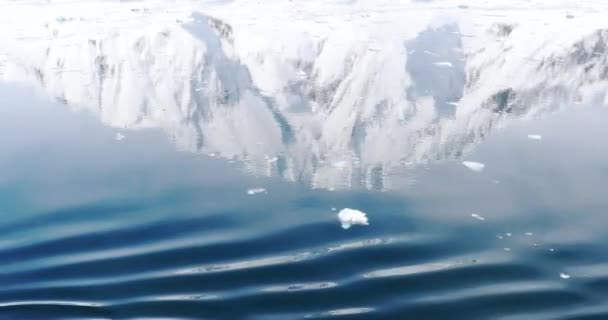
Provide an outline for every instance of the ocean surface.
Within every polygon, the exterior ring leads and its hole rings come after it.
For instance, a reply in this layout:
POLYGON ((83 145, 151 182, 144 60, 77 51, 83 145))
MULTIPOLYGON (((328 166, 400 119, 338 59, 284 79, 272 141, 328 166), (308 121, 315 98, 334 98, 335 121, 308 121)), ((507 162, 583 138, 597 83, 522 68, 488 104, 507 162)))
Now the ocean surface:
POLYGON ((316 190, 305 184, 249 174, 241 163, 178 150, 160 129, 124 130, 103 126, 96 116, 52 101, 36 90, 4 84, 0 88, 0 303, 0 319, 510 319, 608 319, 608 199, 606 192, 608 173, 608 111, 597 108, 562 113, 497 131, 465 158, 486 164, 482 173, 469 170, 457 160, 418 167, 408 172, 406 187, 384 192, 363 190, 316 190), (342 229, 336 213, 343 208, 354 208, 367 213, 370 225, 342 229), (246 190, 264 187, 267 192, 251 195, 246 190), (527 138, 530 133, 542 135, 542 140, 527 138))

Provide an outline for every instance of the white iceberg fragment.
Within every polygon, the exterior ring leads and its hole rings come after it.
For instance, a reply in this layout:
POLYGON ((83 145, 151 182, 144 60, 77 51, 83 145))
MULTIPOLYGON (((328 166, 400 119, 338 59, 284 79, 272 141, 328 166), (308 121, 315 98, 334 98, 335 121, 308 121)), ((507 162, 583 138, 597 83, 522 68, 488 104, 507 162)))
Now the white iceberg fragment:
POLYGON ((533 236, 533 233, 531 232, 526 232, 525 235, 528 236, 533 236))
POLYGON ((505 233, 506 236, 511 237, 512 235, 512 233, 505 233))
POLYGON ((452 68, 453 66, 454 65, 450 62, 444 61, 446 62, 437 62, 433 63, 435 66, 440 67, 452 68))
POLYGON ((471 161, 463 161, 462 164, 471 170, 476 172, 480 172, 484 170, 485 166, 485 164, 479 162, 471 161))
POLYGON ((535 140, 542 140, 542 136, 538 134, 528 134, 528 139, 535 140))
POLYGON ((471 214, 471 217, 476 218, 474 219, 483 220, 481 221, 485 220, 485 218, 475 213, 471 214))
POLYGON ((356 209, 344 208, 338 214, 338 218, 340 221, 343 229, 349 229, 353 225, 368 225, 368 219, 365 213, 356 209))
POLYGON ((423 52, 428 55, 435 56, 435 57, 439 57, 440 56, 436 53, 426 50, 423 51, 423 52))
POLYGON ((254 195, 262 193, 267 193, 267 190, 265 188, 261 188, 261 187, 259 188, 254 188, 247 190, 247 194, 252 195, 254 195))
POLYGON ((121 133, 116 133, 115 138, 115 140, 120 141, 124 139, 126 137, 121 133))
POLYGON ((560 278, 565 279, 569 279, 571 276, 568 274, 562 272, 561 274, 560 272, 560 278))

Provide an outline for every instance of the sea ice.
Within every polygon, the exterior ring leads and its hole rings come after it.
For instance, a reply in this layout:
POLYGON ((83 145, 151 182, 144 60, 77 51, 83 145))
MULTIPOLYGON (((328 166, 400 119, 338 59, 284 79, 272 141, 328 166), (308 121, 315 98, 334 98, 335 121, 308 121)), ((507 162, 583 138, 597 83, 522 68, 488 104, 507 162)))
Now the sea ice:
POLYGON ((433 64, 438 67, 443 67, 452 68, 453 66, 454 65, 450 62, 437 62, 433 64))
POLYGON ((265 188, 261 188, 261 187, 259 188, 254 188, 247 190, 247 194, 252 195, 254 195, 262 193, 267 193, 267 190, 265 188))
POLYGON ((115 140, 120 141, 124 139, 126 137, 121 133, 116 133, 115 138, 115 140))
POLYGON ((542 136, 537 134, 528 134, 528 139, 535 140, 542 140, 542 136))
POLYGON ((560 278, 565 279, 569 279, 571 276, 568 274, 562 272, 561 274, 560 272, 560 278))
POLYGON ((476 218, 474 219, 483 220, 481 221, 485 220, 485 218, 475 213, 471 214, 471 217, 476 218))
POLYGON ((479 162, 469 161, 463 161, 462 164, 471 170, 476 172, 480 172, 484 170, 485 166, 485 164, 479 162))
POLYGON ((343 229, 349 229, 353 225, 368 225, 368 219, 365 213, 356 209, 344 208, 338 213, 338 217, 341 223, 343 229))

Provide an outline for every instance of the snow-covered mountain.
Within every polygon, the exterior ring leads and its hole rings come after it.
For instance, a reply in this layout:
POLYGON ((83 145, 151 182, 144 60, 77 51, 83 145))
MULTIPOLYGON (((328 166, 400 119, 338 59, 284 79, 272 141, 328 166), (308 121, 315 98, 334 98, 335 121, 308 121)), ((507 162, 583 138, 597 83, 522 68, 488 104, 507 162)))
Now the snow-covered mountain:
POLYGON ((5 80, 38 85, 50 95, 70 106, 94 110, 107 125, 132 128, 157 127, 166 131, 181 149, 242 160, 257 174, 276 174, 291 180, 308 181, 315 187, 332 188, 363 186, 370 188, 391 188, 391 174, 415 164, 460 157, 498 126, 587 103, 608 104, 608 19, 608 4, 587 0, 574 7, 570 1, 512 1, 500 3, 441 1, 245 1, 57 1, 16 1, 1 5, 0 72, 5 80))

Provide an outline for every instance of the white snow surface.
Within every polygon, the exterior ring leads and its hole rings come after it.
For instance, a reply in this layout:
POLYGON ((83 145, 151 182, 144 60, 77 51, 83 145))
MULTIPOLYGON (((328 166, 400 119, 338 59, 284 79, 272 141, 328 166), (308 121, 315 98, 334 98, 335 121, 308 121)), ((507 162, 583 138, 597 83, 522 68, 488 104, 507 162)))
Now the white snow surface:
POLYGON ((108 1, 94 0, 14 0, 0 2, 0 79, 37 86, 52 97, 74 108, 91 110, 106 124, 119 128, 161 127, 181 149, 244 161, 255 174, 278 175, 290 180, 305 180, 316 188, 338 189, 356 187, 391 189, 392 176, 406 165, 461 158, 496 128, 567 108, 581 108, 590 103, 608 105, 608 1, 598 0, 471 0, 461 9, 462 1, 324 0, 295 1, 281 0, 176 0, 108 1))
POLYGON ((354 225, 368 225, 368 219, 365 213, 356 209, 344 208, 338 214, 338 218, 341 223, 342 229, 348 229, 354 225))

